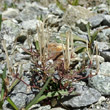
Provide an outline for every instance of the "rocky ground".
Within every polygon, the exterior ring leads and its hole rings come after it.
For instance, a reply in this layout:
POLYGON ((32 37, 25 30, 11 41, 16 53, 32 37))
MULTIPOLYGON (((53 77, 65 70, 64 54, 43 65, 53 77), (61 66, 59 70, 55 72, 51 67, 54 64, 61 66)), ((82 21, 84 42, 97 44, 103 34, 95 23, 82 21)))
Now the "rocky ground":
MULTIPOLYGON (((2 74, 4 68, 7 60, 7 55, 3 45, 6 44, 10 67, 15 71, 17 70, 23 74, 23 80, 28 84, 31 82, 27 76, 31 74, 30 69, 33 66, 30 55, 25 52, 22 48, 23 47, 26 49, 35 48, 34 43, 38 37, 38 26, 42 25, 42 20, 45 19, 47 24, 47 27, 51 32, 49 41, 54 42, 60 40, 60 34, 70 30, 75 34, 86 40, 88 39, 88 35, 86 25, 89 21, 91 25, 91 33, 97 30, 100 30, 97 36, 97 39, 93 42, 98 46, 99 55, 97 55, 97 58, 99 62, 99 68, 98 74, 92 77, 87 79, 87 81, 83 81, 73 82, 73 86, 80 95, 72 98, 69 100, 63 101, 63 106, 56 107, 52 108, 50 105, 42 106, 39 104, 36 105, 36 109, 31 109, 34 110, 90 110, 110 110, 110 6, 106 0, 79 0, 79 6, 73 6, 67 3, 66 0, 62 0, 62 4, 66 11, 62 10, 56 5, 55 0, 40 0, 40 2, 35 2, 38 0, 1 0, 0 7, 0 14, 2 14, 2 18, 3 20, 1 25, 0 38, 0 74, 2 74), (20 70, 22 65, 22 71, 20 70)), ((31 90, 27 92, 28 86, 24 84, 21 80, 14 88, 10 95, 11 98, 19 108, 22 108, 36 96, 31 90)), ((92 74, 96 73, 97 69, 96 55, 93 55, 91 57, 93 61, 92 68, 87 68, 86 74, 92 74)), ((6 100, 3 105, 3 110, 12 110, 6 100)), ((1 85, 2 81, 0 78, 0 92, 1 90, 1 85)), ((14 78, 9 76, 11 80, 10 79, 10 83, 14 78)), ((9 72, 7 69, 7 76, 9 72)), ((80 56, 80 53, 76 55, 80 56)), ((83 45, 82 43, 79 44, 83 45)))

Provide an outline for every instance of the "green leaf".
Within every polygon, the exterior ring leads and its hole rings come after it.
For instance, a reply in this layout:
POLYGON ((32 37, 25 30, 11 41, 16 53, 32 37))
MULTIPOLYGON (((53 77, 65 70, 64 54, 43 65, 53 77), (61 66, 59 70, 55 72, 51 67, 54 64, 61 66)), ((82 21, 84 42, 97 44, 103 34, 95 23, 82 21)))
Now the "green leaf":
POLYGON ((56 3, 59 8, 64 11, 66 11, 66 10, 63 6, 59 1, 60 0, 56 0, 56 3))
POLYGON ((67 92, 69 91, 60 90, 56 92, 50 92, 46 95, 42 95, 35 103, 37 103, 47 98, 49 98, 59 96, 60 93, 62 96, 74 95, 78 95, 80 94, 74 91, 71 93, 67 92), (53 94, 54 94, 54 95, 53 96, 53 94))
POLYGON ((16 78, 9 88, 8 91, 9 92, 15 87, 20 80, 19 80, 22 76, 22 71, 23 69, 21 64, 20 69, 19 79, 16 78))
POLYGON ((39 43, 38 41, 35 42, 36 50, 40 50, 39 43))
POLYGON ((10 104, 15 110, 19 110, 19 109, 14 103, 9 96, 6 98, 7 100, 10 104))
POLYGON ((90 23, 88 22, 86 26, 88 34, 89 40, 90 41, 91 41, 91 37, 90 28, 90 23))
POLYGON ((76 41, 80 41, 86 43, 88 41, 76 35, 73 35, 73 40, 76 41))
POLYGON ((73 0, 73 3, 72 1, 71 5, 76 6, 79 4, 79 0, 73 0))
POLYGON ((99 32, 99 30, 97 30, 90 36, 92 36, 91 41, 91 43, 93 43, 97 36, 99 32))
POLYGON ((81 47, 76 47, 75 50, 76 53, 80 53, 85 51, 86 50, 86 46, 79 46, 81 47))
POLYGON ((4 80, 6 77, 6 72, 7 66, 5 64, 5 66, 2 77, 3 77, 4 80))
POLYGON ((31 106, 37 102, 37 101, 41 96, 47 87, 51 79, 51 78, 50 76, 41 90, 35 98, 27 105, 25 109, 28 110, 31 106))
POLYGON ((8 5, 5 1, 4 3, 4 9, 5 11, 8 7, 8 5))
POLYGON ((4 101, 2 101, 4 100, 0 101, 0 110, 2 110, 3 104, 4 101))
MULTIPOLYGON (((73 40, 76 41, 80 41, 86 43, 88 41, 74 34, 72 34, 73 36, 73 40)), ((66 34, 65 33, 61 33, 60 36, 66 38, 66 34)))

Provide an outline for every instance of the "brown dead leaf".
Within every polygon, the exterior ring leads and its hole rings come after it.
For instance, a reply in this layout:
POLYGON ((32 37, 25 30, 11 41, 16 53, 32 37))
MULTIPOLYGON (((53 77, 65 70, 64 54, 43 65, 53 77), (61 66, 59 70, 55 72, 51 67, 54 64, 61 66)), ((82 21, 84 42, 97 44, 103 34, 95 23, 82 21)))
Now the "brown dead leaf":
MULTIPOLYGON (((63 58, 63 48, 62 44, 58 43, 49 43, 48 46, 49 57, 54 60, 61 59, 63 58)), ((65 50, 65 45, 64 48, 65 50)))

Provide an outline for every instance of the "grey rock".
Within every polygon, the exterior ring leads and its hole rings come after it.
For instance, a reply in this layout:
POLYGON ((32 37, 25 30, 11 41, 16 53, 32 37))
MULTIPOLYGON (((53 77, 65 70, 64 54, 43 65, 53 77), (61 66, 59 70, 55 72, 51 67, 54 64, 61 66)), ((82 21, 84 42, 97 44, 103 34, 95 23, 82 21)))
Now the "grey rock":
POLYGON ((58 8, 56 4, 50 4, 48 8, 50 12, 51 13, 55 15, 57 15, 62 16, 64 12, 60 9, 58 8))
POLYGON ((104 35, 108 37, 108 41, 110 42, 110 29, 104 29, 103 28, 102 33, 104 33, 104 35))
POLYGON ((92 77, 88 79, 89 83, 90 86, 95 88, 96 89, 103 95, 110 95, 110 82, 109 84, 110 80, 110 63, 108 62, 103 62, 99 67, 99 71, 97 75, 92 77))
POLYGON ((16 41, 22 44, 24 43, 27 38, 28 34, 28 31, 27 30, 23 30, 23 28, 18 36, 17 35, 16 41))
MULTIPOLYGON (((5 2, 9 8, 12 4, 13 2, 13 0, 4 0, 4 4, 5 2)), ((3 5, 3 4, 2 3, 2 5, 3 5)))
POLYGON ((19 44, 15 46, 15 49, 20 53, 24 53, 25 51, 21 48, 22 46, 22 44, 19 44))
POLYGON ((93 13, 87 9, 83 7, 79 6, 73 6, 69 5, 67 8, 66 12, 63 16, 63 19, 64 23, 71 25, 74 25, 76 21, 78 21, 80 19, 87 19, 94 15, 94 13, 93 13), (74 18, 74 19, 73 20, 73 18, 74 18))
POLYGON ((17 17, 19 13, 19 10, 18 9, 8 8, 7 10, 2 13, 2 17, 5 19, 11 19, 17 17))
POLYGON ((107 14, 109 13, 108 6, 105 4, 103 3, 93 8, 93 12, 94 11, 98 13, 107 14))
POLYGON ((0 55, 2 53, 2 49, 0 49, 0 55))
POLYGON ((36 32, 36 30, 37 25, 40 26, 38 25, 42 22, 41 21, 34 19, 32 20, 23 21, 21 24, 23 29, 28 30, 26 31, 31 30, 32 32, 36 32))
POLYGON ((103 62, 100 66, 99 70, 100 68, 99 73, 99 74, 107 76, 108 75, 109 77, 110 73, 110 62, 103 62))
POLYGON ((97 15, 96 15, 88 19, 88 20, 90 23, 93 29, 94 28, 100 26, 101 22, 102 23, 104 19, 104 15, 103 14, 99 14, 97 15))
POLYGON ((50 110, 51 108, 51 106, 49 105, 47 105, 45 106, 40 107, 36 110, 50 110))
POLYGON ((92 61, 92 67, 96 69, 97 67, 97 62, 100 64, 104 62, 104 58, 98 55, 94 55, 91 57, 92 61))
MULTIPOLYGON (((27 84, 26 86, 23 82, 19 82, 21 83, 18 83, 12 92, 11 91, 10 97, 15 104, 19 109, 25 107, 27 103, 29 103, 35 96, 30 89, 30 91, 28 91, 28 89, 27 84)), ((24 76, 23 79, 28 85, 29 83, 29 82, 28 78, 24 76)), ((5 101, 3 105, 3 108, 7 108, 8 103, 5 101)))
POLYGON ((0 74, 4 73, 3 72, 0 68, 0 74))
POLYGON ((62 25, 59 31, 59 33, 65 33, 70 30, 70 27, 68 25, 64 24, 63 27, 62 25))
POLYGON ((102 23, 102 25, 110 26, 110 15, 104 15, 104 19, 102 23))
POLYGON ((4 63, 2 64, 1 62, 0 67, 0 68, 2 71, 5 67, 5 64, 4 63))
POLYGON ((80 28, 81 30, 85 32, 86 30, 87 32, 87 30, 86 26, 88 22, 82 19, 81 19, 76 22, 76 26, 80 28))
POLYGON ((25 60, 29 60, 30 59, 30 55, 26 55, 19 53, 18 52, 15 56, 15 61, 22 61, 24 59, 25 60))
POLYGON ((65 109, 60 107, 56 107, 56 108, 49 109, 52 110, 67 110, 65 109))
POLYGON ((94 28, 101 26, 99 25, 104 26, 110 26, 110 15, 109 15, 100 14, 96 15, 88 19, 88 20, 91 24, 93 29, 94 28))
POLYGON ((76 88, 76 92, 80 93, 80 96, 76 96, 67 101, 63 102, 64 105, 69 106, 74 108, 79 107, 77 108, 87 106, 92 104, 98 101, 101 96, 101 94, 96 90, 92 88, 88 88, 84 83, 84 85, 80 83, 79 84, 75 84, 74 87, 76 88))
MULTIPOLYGON (((102 32, 98 33, 97 37, 97 41, 102 42, 109 42, 109 39, 107 34, 106 36, 106 32, 102 32)), ((103 30, 102 29, 102 31, 103 31, 103 30)))
POLYGON ((37 2, 35 2, 31 4, 27 4, 26 6, 20 14, 19 16, 19 20, 24 21, 28 20, 37 19, 37 17, 42 16, 44 19, 48 13, 49 13, 47 8, 42 6, 41 5, 36 3, 37 2))
MULTIPOLYGON (((23 71, 29 71, 31 67, 32 63, 30 61, 28 62, 25 61, 25 63, 22 65, 23 71)), ((23 61, 23 62, 24 62, 24 61, 23 61)))
POLYGON ((86 32, 81 31, 79 27, 72 26, 71 28, 73 32, 74 33, 78 35, 85 36, 86 35, 87 37, 88 33, 86 32))
POLYGON ((49 25, 51 27, 59 27, 62 22, 62 20, 57 17, 59 16, 52 15, 48 15, 47 19, 46 23, 47 21, 47 25, 49 25))
POLYGON ((35 48, 34 44, 33 43, 33 37, 32 36, 28 36, 28 37, 24 42, 23 47, 25 47, 25 49, 29 49, 32 48, 30 47, 35 48))
POLYGON ((0 56, 0 61, 4 60, 6 57, 5 53, 1 53, 0 56))
POLYGON ((56 0, 41 0, 39 1, 43 6, 47 6, 46 7, 53 3, 56 3, 56 0))
POLYGON ((109 28, 106 27, 108 26, 101 26, 97 29, 101 30, 101 32, 99 32, 97 37, 97 41, 102 42, 110 42, 110 32, 109 28))
POLYGON ((42 106, 41 106, 37 104, 33 105, 31 105, 33 106, 28 109, 31 110, 51 110, 51 106, 50 105, 42 106))
POLYGON ((106 61, 110 61, 110 43, 104 42, 96 42, 94 43, 98 45, 98 49, 100 53, 100 54, 105 60, 106 61))
POLYGON ((7 43, 12 44, 13 40, 14 42, 18 36, 19 36, 20 32, 21 29, 16 20, 6 20, 2 22, 1 31, 1 38, 7 41, 7 43))
POLYGON ((18 10, 19 9, 21 12, 23 10, 26 4, 26 2, 29 2, 29 0, 21 0, 17 2, 15 2, 15 4, 18 10))

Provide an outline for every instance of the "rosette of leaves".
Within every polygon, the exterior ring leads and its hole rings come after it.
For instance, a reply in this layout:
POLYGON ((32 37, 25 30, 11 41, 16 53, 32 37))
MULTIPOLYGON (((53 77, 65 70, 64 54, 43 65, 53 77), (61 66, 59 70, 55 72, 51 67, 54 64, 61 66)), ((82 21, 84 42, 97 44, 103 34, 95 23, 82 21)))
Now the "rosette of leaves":
POLYGON ((76 47, 75 51, 76 53, 87 52, 88 50, 89 54, 93 54, 94 48, 94 40, 96 40, 97 36, 97 35, 100 30, 95 30, 91 35, 91 30, 89 21, 87 25, 86 24, 88 35, 87 36, 87 40, 84 39, 76 35, 72 36, 75 38, 73 38, 74 40, 74 46, 76 47), (83 45, 82 45, 78 43, 75 42, 78 41, 83 42, 83 45))
MULTIPOLYGON (((73 38, 73 41, 75 49, 75 53, 79 53, 89 51, 90 55, 91 54, 93 53, 94 45, 94 40, 96 40, 97 36, 97 35, 100 30, 96 30, 95 32, 91 34, 90 29, 90 25, 88 22, 87 27, 88 35, 87 36, 87 40, 80 37, 78 35, 72 34, 73 38), (81 42, 83 43, 80 43, 81 42)), ((65 39, 66 35, 64 33, 60 35, 62 36, 60 37, 64 37, 65 39)), ((57 42, 60 42, 60 38, 59 41, 57 42)), ((62 42, 65 43, 65 42, 66 41, 62 42)))

